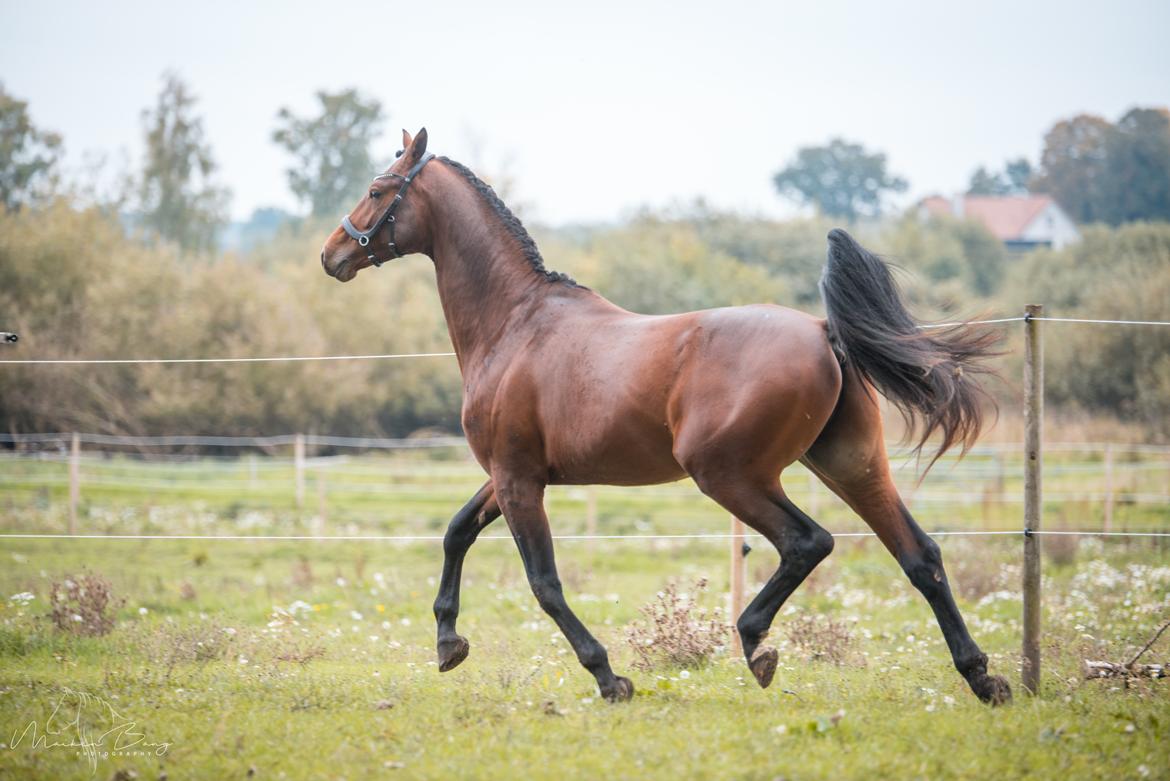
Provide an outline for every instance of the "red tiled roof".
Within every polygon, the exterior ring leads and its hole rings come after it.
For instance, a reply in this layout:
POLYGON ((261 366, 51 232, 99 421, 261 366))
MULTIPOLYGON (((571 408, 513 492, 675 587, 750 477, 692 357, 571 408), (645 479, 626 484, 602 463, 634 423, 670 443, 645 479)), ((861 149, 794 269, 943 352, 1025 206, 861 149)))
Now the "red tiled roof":
MULTIPOLYGON (((1046 195, 1028 195, 1024 196, 963 196, 961 216, 979 221, 994 235, 1003 242, 1018 239, 1029 225, 1053 202, 1051 197, 1046 195)), ((921 205, 932 215, 956 215, 951 200, 940 196, 932 196, 923 200, 921 205)))

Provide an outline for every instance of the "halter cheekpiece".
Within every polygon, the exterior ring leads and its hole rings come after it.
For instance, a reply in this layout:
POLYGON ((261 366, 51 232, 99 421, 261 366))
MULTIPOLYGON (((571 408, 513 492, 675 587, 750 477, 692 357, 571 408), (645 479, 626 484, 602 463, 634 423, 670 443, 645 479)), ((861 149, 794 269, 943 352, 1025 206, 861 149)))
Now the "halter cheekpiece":
POLYGON ((387 226, 389 233, 388 245, 394 259, 402 256, 396 246, 394 238, 395 213, 415 177, 435 156, 428 152, 404 175, 396 173, 385 173, 374 178, 397 178, 402 180, 402 184, 389 205, 371 227, 364 231, 360 231, 353 225, 348 214, 342 218, 341 226, 349 236, 357 241, 360 246, 367 249, 367 257, 375 267, 380 267, 384 261, 378 260, 371 246, 371 241, 383 226, 387 226))

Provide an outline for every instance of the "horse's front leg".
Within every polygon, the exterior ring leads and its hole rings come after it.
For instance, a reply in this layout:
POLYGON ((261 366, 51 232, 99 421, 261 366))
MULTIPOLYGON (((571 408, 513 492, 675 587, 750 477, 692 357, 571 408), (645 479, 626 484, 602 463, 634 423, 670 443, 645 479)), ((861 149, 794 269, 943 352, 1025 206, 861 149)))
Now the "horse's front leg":
POLYGON ((633 685, 629 679, 615 675, 610 665, 606 650, 592 635, 571 610, 565 600, 556 568, 552 538, 543 504, 544 484, 538 481, 518 479, 494 475, 498 500, 519 549, 531 588, 542 609, 554 620, 573 648, 580 663, 595 677, 602 696, 611 701, 628 700, 634 693, 633 685))
POLYGON ((444 538, 444 563, 437 597, 434 604, 434 612, 438 627, 437 647, 439 660, 439 671, 444 672, 454 668, 467 657, 469 650, 469 641, 456 633, 456 621, 458 616, 462 566, 467 551, 475 541, 480 532, 500 515, 500 509, 490 479, 452 519, 444 538))

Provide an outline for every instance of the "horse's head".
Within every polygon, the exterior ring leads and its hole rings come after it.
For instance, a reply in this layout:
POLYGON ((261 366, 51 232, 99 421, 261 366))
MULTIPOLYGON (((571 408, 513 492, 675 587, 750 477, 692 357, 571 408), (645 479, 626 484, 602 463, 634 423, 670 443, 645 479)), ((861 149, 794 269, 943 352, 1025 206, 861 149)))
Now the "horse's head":
POLYGON ((421 249, 426 246, 428 231, 425 205, 412 183, 433 156, 426 153, 427 133, 424 127, 413 138, 403 129, 403 149, 386 172, 374 178, 366 193, 325 242, 320 259, 326 273, 343 282, 353 279, 359 270, 371 265, 379 266, 384 262, 421 249))

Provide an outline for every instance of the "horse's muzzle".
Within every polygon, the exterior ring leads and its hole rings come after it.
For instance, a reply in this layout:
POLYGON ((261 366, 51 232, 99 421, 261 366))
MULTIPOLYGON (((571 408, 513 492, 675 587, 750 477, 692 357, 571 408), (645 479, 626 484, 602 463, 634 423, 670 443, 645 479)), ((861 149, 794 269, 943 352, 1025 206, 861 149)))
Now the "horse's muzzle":
POLYGON ((350 281, 356 275, 357 269, 354 267, 353 258, 348 256, 342 257, 340 261, 331 262, 324 251, 321 253, 321 260, 322 266, 326 274, 342 282, 350 281))

